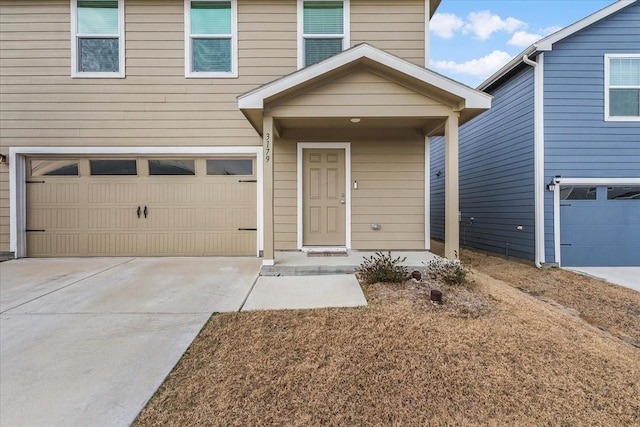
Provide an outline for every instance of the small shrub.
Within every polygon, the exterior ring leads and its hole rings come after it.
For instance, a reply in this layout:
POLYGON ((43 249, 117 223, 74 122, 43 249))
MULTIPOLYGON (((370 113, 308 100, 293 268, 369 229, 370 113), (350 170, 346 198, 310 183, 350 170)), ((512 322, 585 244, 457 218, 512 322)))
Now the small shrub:
POLYGON ((440 281, 448 285, 463 285, 468 284, 467 275, 470 271, 470 270, 462 265, 460 261, 456 260, 449 260, 440 258, 430 261, 427 265, 427 273, 431 279, 440 281))
POLYGON ((357 271, 362 281, 367 284, 371 284, 381 282, 386 282, 397 283, 402 282, 408 279, 408 271, 404 266, 398 265, 407 259, 398 257, 393 259, 389 250, 386 255, 382 252, 376 252, 374 256, 367 257, 363 257, 364 259, 357 271))

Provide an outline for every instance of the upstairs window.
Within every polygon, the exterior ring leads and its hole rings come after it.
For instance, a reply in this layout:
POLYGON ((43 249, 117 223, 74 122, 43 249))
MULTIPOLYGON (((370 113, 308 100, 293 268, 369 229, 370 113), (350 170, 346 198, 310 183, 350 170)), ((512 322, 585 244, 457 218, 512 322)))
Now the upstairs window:
POLYGON ((186 54, 185 75, 189 77, 237 77, 237 4, 236 0, 228 1, 209 0, 195 1, 185 0, 185 50, 186 54))
POLYGON ((349 45, 349 1, 321 1, 317 0, 309 1, 298 0, 298 31, 299 35, 298 46, 298 67, 303 68, 314 64, 330 57, 346 49, 349 45))
POLYGON ((124 0, 99 1, 71 0, 72 22, 72 77, 124 77, 124 0))
POLYGON ((605 119, 609 121, 640 121, 640 54, 629 54, 615 55, 605 55, 605 119))

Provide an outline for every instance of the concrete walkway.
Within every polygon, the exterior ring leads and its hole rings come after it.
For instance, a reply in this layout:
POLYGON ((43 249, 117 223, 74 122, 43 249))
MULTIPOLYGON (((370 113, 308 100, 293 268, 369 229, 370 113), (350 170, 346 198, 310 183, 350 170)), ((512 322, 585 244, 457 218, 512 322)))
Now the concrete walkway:
POLYGON ((239 310, 260 271, 260 260, 255 258, 95 258, 91 259, 24 259, 0 263, 0 426, 128 426, 168 375, 213 312, 239 310))
POLYGON ((341 275, 301 276, 259 277, 254 288, 241 311, 289 309, 302 309, 340 307, 351 307, 366 306, 367 302, 358 281, 353 274, 345 274, 341 275))
POLYGON ((640 292, 640 267, 568 267, 565 269, 603 279, 614 284, 632 289, 640 292))

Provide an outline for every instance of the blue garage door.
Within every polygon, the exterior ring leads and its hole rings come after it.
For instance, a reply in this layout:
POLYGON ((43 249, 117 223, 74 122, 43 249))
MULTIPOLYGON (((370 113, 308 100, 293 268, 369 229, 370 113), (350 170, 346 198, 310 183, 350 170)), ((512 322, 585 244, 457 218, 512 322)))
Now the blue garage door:
POLYGON ((561 265, 566 266, 640 266, 640 187, 561 187, 561 265))

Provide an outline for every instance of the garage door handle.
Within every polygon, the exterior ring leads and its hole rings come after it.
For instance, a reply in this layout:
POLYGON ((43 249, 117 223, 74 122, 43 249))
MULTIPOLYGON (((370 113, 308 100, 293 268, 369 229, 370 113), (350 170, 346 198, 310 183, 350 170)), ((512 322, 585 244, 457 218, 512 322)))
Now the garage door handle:
POLYGON ((144 209, 144 217, 147 218, 148 212, 147 206, 145 206, 144 209))
POLYGON ((141 216, 141 208, 142 207, 138 206, 137 211, 137 217, 140 218, 141 216))

